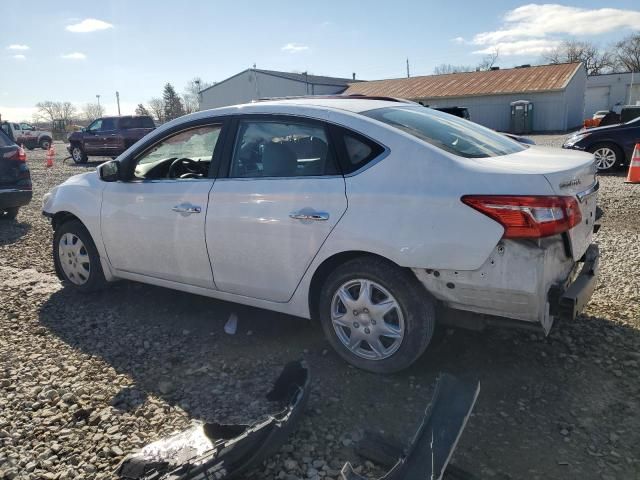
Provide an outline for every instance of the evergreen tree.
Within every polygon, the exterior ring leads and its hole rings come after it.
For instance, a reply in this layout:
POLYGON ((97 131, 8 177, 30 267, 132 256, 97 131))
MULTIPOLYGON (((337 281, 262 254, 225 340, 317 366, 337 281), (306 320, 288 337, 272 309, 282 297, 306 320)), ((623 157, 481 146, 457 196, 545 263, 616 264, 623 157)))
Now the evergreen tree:
POLYGON ((165 120, 168 121, 184 115, 185 113, 183 105, 179 95, 176 92, 173 86, 169 83, 167 83, 164 88, 163 95, 164 106, 165 120))

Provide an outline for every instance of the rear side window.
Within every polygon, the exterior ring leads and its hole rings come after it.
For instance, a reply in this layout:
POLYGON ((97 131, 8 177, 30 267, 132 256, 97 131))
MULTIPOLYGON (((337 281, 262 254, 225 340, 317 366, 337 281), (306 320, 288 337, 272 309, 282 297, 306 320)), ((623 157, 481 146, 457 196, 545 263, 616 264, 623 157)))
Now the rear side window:
POLYGON ((230 177, 241 178, 321 176, 338 174, 332 149, 325 128, 319 124, 301 121, 243 120, 239 122, 238 133, 231 165, 230 177))
POLYGON ((403 106, 371 110, 363 113, 366 116, 378 120, 410 134, 447 152, 466 158, 485 158, 511 154, 523 151, 526 147, 496 132, 469 121, 425 107, 403 106))
POLYGON ((384 152, 384 148, 380 145, 365 137, 349 130, 339 129, 338 133, 339 139, 342 144, 344 153, 341 157, 341 167, 343 174, 350 174, 366 165, 384 152))
POLYGON ((103 119, 102 122, 100 129, 101 130, 105 131, 110 130, 114 130, 115 128, 115 123, 114 119, 103 119))

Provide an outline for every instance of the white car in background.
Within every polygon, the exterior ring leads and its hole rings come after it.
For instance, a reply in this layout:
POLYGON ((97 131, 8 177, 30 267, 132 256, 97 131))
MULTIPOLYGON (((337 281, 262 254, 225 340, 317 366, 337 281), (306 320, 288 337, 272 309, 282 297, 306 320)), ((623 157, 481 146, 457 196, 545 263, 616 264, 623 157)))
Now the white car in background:
POLYGON ((333 348, 351 364, 373 372, 391 373, 411 365, 429 345, 437 321, 473 328, 490 324, 508 324, 548 332, 557 317, 574 317, 592 295, 598 270, 598 248, 592 243, 598 186, 592 154, 524 145, 469 121, 413 104, 381 99, 316 97, 267 101, 198 112, 167 123, 94 172, 74 176, 45 195, 43 207, 55 230, 53 251, 56 269, 63 280, 80 291, 92 291, 117 278, 138 281, 319 320, 333 348))

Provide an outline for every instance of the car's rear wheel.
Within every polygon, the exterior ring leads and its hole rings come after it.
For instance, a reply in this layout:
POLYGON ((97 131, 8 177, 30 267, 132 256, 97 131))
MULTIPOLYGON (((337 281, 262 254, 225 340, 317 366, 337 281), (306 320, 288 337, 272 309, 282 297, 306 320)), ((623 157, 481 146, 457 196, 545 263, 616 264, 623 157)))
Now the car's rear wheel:
POLYGON ((598 171, 604 172, 611 171, 623 161, 623 154, 619 147, 611 143, 600 143, 589 148, 589 151, 594 154, 598 171))
POLYGON ((0 219, 11 220, 16 219, 17 215, 18 215, 19 207, 9 207, 11 208, 0 209, 0 219))
POLYGON ((51 140, 48 138, 44 138, 40 140, 39 144, 40 148, 44 150, 48 150, 50 148, 51 144, 51 140))
POLYGON ((323 329, 333 348, 348 362, 359 368, 378 373, 392 373, 408 367, 424 352, 432 337, 435 324, 434 302, 417 280, 411 273, 387 261, 374 257, 362 257, 344 263, 328 276, 321 291, 319 305, 319 314, 323 329))
POLYGON ((73 145, 71 149, 71 156, 74 162, 74 163, 79 164, 86 163, 88 159, 88 158, 81 146, 77 145, 73 145))
POLYGON ((102 269, 98 252, 89 233, 80 221, 74 220, 64 223, 55 230, 53 245, 53 253, 56 269, 62 276, 65 281, 79 291, 86 292, 96 291, 104 287, 106 282, 102 269))

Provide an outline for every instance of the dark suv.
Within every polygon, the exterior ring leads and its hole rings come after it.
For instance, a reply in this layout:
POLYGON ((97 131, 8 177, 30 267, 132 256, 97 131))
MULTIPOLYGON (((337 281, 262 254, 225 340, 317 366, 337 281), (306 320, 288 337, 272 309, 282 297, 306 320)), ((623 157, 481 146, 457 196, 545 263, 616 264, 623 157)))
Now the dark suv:
POLYGON ((114 158, 120 154, 151 131, 156 128, 152 118, 148 116, 121 116, 119 117, 105 117, 95 120, 87 127, 78 132, 74 132, 68 136, 69 145, 66 147, 75 163, 86 163, 89 156, 108 156, 114 158))
POLYGON ((31 201, 32 195, 32 184, 29 170, 26 163, 26 156, 23 150, 11 139, 2 131, 0 131, 0 219, 15 219, 21 206, 27 205, 31 201))

